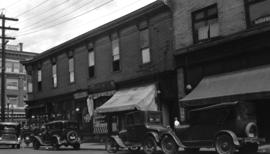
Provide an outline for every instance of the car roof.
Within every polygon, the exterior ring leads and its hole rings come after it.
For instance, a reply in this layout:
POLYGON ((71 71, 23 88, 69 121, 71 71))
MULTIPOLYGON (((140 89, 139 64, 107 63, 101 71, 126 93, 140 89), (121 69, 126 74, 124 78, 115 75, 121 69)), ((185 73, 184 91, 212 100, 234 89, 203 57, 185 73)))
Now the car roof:
POLYGON ((54 120, 56 121, 52 121, 45 124, 47 125, 59 123, 78 123, 76 121, 64 120, 54 120))
POLYGON ((0 125, 6 125, 15 126, 19 126, 20 124, 16 122, 0 122, 0 125))

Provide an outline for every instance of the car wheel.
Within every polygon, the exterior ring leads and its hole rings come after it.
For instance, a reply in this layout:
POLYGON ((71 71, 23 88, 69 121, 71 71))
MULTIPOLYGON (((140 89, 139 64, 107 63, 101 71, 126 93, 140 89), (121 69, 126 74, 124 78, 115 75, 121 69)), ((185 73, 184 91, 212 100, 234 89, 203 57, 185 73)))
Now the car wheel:
POLYGON ((79 150, 80 149, 80 145, 81 144, 77 143, 73 145, 73 147, 75 150, 79 150))
POLYGON ((248 143, 246 144, 242 147, 239 149, 239 152, 243 154, 252 154, 257 152, 259 147, 257 143, 248 143))
POLYGON ((161 142, 161 146, 162 150, 165 154, 176 154, 178 151, 178 145, 177 145, 172 137, 168 135, 166 135, 162 138, 161 142))
POLYGON ((140 147, 129 147, 128 150, 132 152, 136 152, 140 150, 140 147))
POLYGON ((152 137, 147 137, 144 142, 143 145, 143 149, 146 154, 152 154, 156 152, 157 150, 157 144, 154 138, 152 137))
POLYGON ((52 146, 53 150, 59 150, 59 146, 58 142, 56 138, 55 137, 52 141, 52 146))
POLYGON ((235 146, 233 142, 233 140, 231 136, 224 134, 226 135, 221 135, 217 136, 215 143, 215 147, 218 154, 234 154, 235 150, 235 146))
POLYGON ((119 147, 115 140, 112 138, 108 138, 106 142, 105 147, 108 153, 116 153, 119 149, 119 147))
POLYGON ((38 140, 35 139, 33 142, 33 146, 34 150, 38 150, 40 148, 40 144, 38 140))

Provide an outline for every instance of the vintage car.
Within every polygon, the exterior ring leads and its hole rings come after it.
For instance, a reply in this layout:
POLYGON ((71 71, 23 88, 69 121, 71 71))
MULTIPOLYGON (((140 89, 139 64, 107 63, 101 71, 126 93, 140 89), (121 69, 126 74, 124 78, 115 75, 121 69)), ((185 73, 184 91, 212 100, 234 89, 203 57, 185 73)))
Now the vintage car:
POLYGON ((51 147, 55 150, 58 150, 60 146, 64 145, 65 146, 73 146, 74 149, 80 149, 80 138, 78 132, 79 129, 77 128, 79 127, 77 123, 72 121, 64 120, 59 120, 55 121, 52 121, 45 124, 45 128, 37 135, 34 135, 32 139, 33 144, 33 148, 36 150, 40 148, 40 146, 53 146, 51 147))
POLYGON ((256 115, 254 112, 253 104, 246 102, 228 102, 222 103, 214 104, 196 108, 188 109, 188 124, 183 125, 175 126, 175 132, 171 131, 171 132, 163 135, 161 141, 161 146, 164 153, 169 154, 173 154, 177 152, 178 147, 184 148, 188 151, 197 151, 201 148, 208 148, 215 147, 217 153, 222 154, 233 154, 237 148, 240 152, 247 153, 254 153, 258 150, 258 146, 261 142, 265 142, 263 138, 259 138, 258 133, 259 135, 257 124, 256 115))
POLYGON ((115 134, 108 134, 110 135, 106 142, 106 149, 109 153, 113 153, 117 152, 120 148, 127 148, 131 151, 137 151, 141 149, 141 146, 146 154, 151 154, 155 153, 160 143, 160 137, 161 136, 159 135, 169 130, 164 126, 162 124, 162 119, 161 112, 157 111, 130 111, 132 112, 127 112, 119 115, 123 120, 123 124, 121 124, 125 127, 117 133, 115 134))
POLYGON ((0 145, 10 145, 13 147, 11 148, 15 148, 19 149, 20 147, 21 142, 20 125, 19 123, 11 122, 0 122, 0 145))

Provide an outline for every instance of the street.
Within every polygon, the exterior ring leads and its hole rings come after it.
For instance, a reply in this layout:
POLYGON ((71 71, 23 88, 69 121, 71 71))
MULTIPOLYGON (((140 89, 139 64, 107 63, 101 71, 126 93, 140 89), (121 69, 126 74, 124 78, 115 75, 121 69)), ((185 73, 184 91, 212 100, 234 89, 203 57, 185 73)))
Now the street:
MULTIPOLYGON (((68 147, 61 147, 60 150, 56 151, 52 150, 50 147, 46 148, 47 147, 42 147, 38 150, 33 150, 33 148, 31 147, 22 146, 21 149, 11 149, 5 146, 1 146, 0 149, 0 154, 37 154, 35 153, 42 154, 88 154, 109 154, 103 149, 104 147, 104 145, 100 144, 90 143, 86 143, 81 145, 81 150, 73 150, 72 148, 68 147)), ((259 152, 255 154, 270 154, 270 149, 268 145, 266 146, 260 147, 259 152)), ((216 152, 212 149, 203 149, 200 151, 193 154, 216 154, 216 152)), ((131 152, 127 150, 121 150, 123 151, 118 151, 117 154, 130 154, 133 152, 131 152)), ((134 152, 132 153, 135 154, 144 154, 143 150, 138 152, 134 152)), ((181 150, 177 153, 180 154, 186 154, 183 150, 179 149, 181 150)), ((155 154, 162 154, 162 152, 160 151, 155 154)))

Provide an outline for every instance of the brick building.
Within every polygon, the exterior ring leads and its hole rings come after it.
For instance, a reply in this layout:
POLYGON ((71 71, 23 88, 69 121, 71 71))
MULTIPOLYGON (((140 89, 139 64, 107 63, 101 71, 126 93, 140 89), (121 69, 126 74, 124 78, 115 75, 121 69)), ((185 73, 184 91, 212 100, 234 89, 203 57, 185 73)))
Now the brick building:
MULTIPOLYGON (((6 99, 6 115, 7 121, 16 121, 21 122, 26 121, 25 117, 25 113, 24 109, 26 105, 24 101, 28 99, 27 92, 29 89, 31 92, 31 78, 26 73, 25 67, 19 62, 32 59, 32 58, 37 55, 36 53, 26 52, 23 51, 23 46, 21 43, 17 45, 6 45, 6 99)), ((2 59, 0 59, 0 65, 2 65, 2 59)))
POLYGON ((175 60, 177 73, 178 89, 178 96, 180 101, 180 105, 186 107, 181 109, 180 116, 182 121, 186 121, 186 116, 185 109, 200 106, 229 101, 249 101, 254 102, 258 120, 258 127, 263 131, 259 134, 269 140, 269 134, 267 130, 269 126, 267 121, 269 105, 269 98, 270 86, 265 84, 269 78, 269 60, 270 56, 269 52, 270 26, 270 9, 270 1, 263 0, 173 0, 169 2, 173 12, 175 47, 175 60))
POLYGON ((36 123, 54 119, 65 119, 78 120, 82 129, 90 133, 103 133, 106 126, 101 116, 92 118, 91 115, 94 109, 102 105, 112 96, 117 92, 123 89, 130 89, 138 87, 150 87, 154 85, 157 109, 162 111, 164 116, 164 124, 169 125, 170 121, 178 112, 178 107, 175 107, 177 100, 177 96, 176 75, 174 70, 173 53, 173 39, 172 16, 170 8, 161 1, 156 1, 138 10, 104 25, 79 36, 44 52, 39 55, 32 60, 24 63, 27 68, 27 72, 32 75, 33 83, 33 91, 28 102, 28 111, 31 121, 36 123), (89 102, 93 102, 93 108, 89 107, 89 102))

